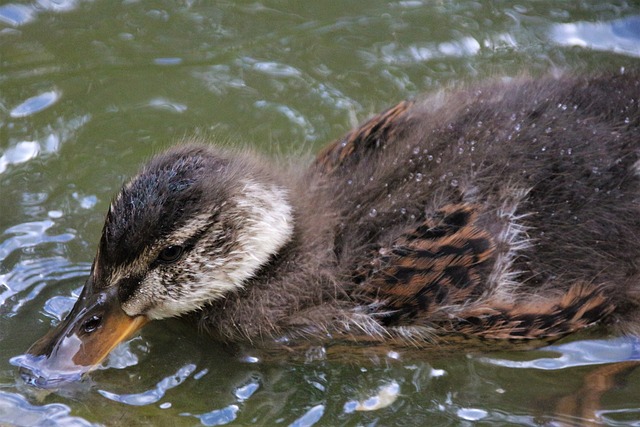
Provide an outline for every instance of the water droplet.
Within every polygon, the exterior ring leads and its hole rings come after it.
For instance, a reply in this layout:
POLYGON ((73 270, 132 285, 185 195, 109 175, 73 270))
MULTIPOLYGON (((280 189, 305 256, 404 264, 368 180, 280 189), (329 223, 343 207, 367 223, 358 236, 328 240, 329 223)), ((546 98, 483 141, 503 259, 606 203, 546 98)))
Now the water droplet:
POLYGON ((545 152, 547 148, 546 146, 543 146, 541 149, 542 152, 545 152))
POLYGON ((452 179, 450 183, 452 187, 457 187, 459 185, 459 181, 456 179, 452 179))
POLYGON ((408 212, 407 211, 406 208, 401 208, 400 211, 401 214, 404 215, 408 212))
POLYGON ((624 121, 625 124, 629 124, 630 122, 630 121, 629 117, 626 117, 624 121))
POLYGON ((348 185, 352 185, 353 182, 350 178, 347 182, 348 185))
POLYGON ((428 155, 427 158, 428 161, 432 161, 434 159, 433 155, 428 155))
POLYGON ((421 182, 423 178, 423 174, 421 173, 416 173, 415 178, 416 182, 421 182))
POLYGON ((441 157, 437 157, 436 159, 436 163, 439 163, 437 164, 441 163, 442 160, 441 157))
POLYGON ((374 208, 369 212, 369 216, 372 217, 376 217, 378 213, 376 209, 374 208))
POLYGON ((420 152, 420 148, 418 147, 414 147, 413 152, 414 155, 418 155, 420 152))
POLYGON ((548 127, 545 129, 545 134, 546 132, 548 134, 552 132, 552 128, 550 127, 548 127))

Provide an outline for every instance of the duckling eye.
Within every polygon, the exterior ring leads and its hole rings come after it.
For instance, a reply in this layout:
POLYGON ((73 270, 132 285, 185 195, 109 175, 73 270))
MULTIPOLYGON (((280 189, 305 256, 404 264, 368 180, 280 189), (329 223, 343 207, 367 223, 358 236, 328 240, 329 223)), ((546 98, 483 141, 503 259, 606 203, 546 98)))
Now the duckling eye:
POLYGON ((97 315, 95 315, 84 322, 83 321, 82 327, 84 332, 89 334, 90 333, 94 332, 95 330, 99 328, 102 322, 102 317, 97 315))
POLYGON ((171 245, 164 248, 159 254, 157 260, 162 263, 171 263, 176 262, 182 255, 185 249, 181 246, 175 245, 171 245))

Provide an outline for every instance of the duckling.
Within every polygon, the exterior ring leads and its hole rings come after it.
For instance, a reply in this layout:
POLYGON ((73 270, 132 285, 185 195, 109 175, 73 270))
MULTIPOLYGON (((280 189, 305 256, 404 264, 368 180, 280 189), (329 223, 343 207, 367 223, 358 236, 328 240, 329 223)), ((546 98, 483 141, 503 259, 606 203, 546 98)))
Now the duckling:
POLYGON ((615 325, 621 332, 639 334, 640 271, 640 73, 630 72, 589 78, 572 77, 505 80, 397 104, 327 146, 310 164, 274 162, 246 151, 224 149, 196 141, 185 142, 153 158, 120 191, 110 205, 89 278, 73 310, 63 322, 29 349, 23 372, 36 384, 77 378, 102 360, 117 344, 150 321, 179 316, 222 342, 271 343, 350 341, 426 347, 454 335, 490 340, 524 341, 557 338, 598 323, 615 325))

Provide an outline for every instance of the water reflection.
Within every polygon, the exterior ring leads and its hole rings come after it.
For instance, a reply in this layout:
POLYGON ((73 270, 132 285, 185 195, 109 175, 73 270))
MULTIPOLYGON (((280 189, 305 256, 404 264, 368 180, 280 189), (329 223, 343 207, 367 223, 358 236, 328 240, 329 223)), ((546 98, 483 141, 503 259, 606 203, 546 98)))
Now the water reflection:
POLYGON ((164 378, 152 389, 139 393, 123 394, 119 394, 103 390, 97 390, 101 395, 111 400, 122 403, 134 406, 143 406, 155 403, 162 399, 167 391, 180 385, 195 371, 196 367, 193 363, 182 367, 173 375, 164 378))
POLYGON ((544 354, 557 353, 557 357, 539 357, 529 360, 514 360, 483 357, 478 359, 484 362, 503 367, 524 369, 557 370, 586 366, 632 361, 640 361, 640 338, 630 336, 605 339, 576 341, 563 344, 544 347, 537 352, 532 352, 531 356, 540 352, 544 354))
POLYGON ((608 51, 638 57, 640 57, 640 16, 636 15, 622 19, 609 22, 581 22, 558 24, 553 25, 551 29, 551 39, 562 46, 575 46, 587 48, 600 51, 608 51))
MULTIPOLYGON (((27 302, 36 298, 48 282, 66 280, 85 277, 91 268, 89 263, 74 264, 61 257, 34 259, 26 259, 18 262, 11 270, 4 274, 0 274, 0 314, 15 315, 27 302)), ((60 313, 67 309, 69 303, 73 304, 74 298, 67 302, 61 307, 62 297, 54 297, 53 301, 46 303, 45 312, 49 313, 60 321, 60 313)))
POLYGON ((45 92, 27 99, 11 110, 9 114, 11 118, 20 118, 29 116, 37 113, 51 106, 59 100, 61 93, 56 90, 45 92))
POLYGON ((13 26, 20 26, 31 22, 36 19, 38 13, 49 11, 52 12, 67 12, 76 9, 81 0, 38 0, 28 5, 11 3, 0 6, 0 21, 13 26))
POLYGON ((40 406, 31 404, 21 395, 0 390, 0 424, 4 425, 25 426, 72 427, 81 427, 98 426, 79 417, 70 415, 71 409, 66 405, 58 403, 48 404, 40 406))
MULTIPOLYGON (((90 415, 106 424, 122 416, 121 425, 146 424, 387 425, 468 425, 472 424, 533 425, 577 422, 533 402, 551 392, 571 393, 583 374, 602 364, 639 359, 637 343, 621 340, 588 340, 547 347, 542 351, 466 357, 461 350, 440 358, 427 353, 410 359, 399 353, 373 361, 347 357, 350 363, 332 363, 320 348, 303 362, 271 361, 250 355, 239 361, 218 350, 210 341, 184 342, 163 324, 116 348, 91 383, 70 398, 62 392, 48 396, 48 404, 30 404, 15 382, 15 368, 6 361, 29 346, 48 324, 59 322, 75 303, 78 287, 89 273, 89 262, 95 247, 78 239, 83 230, 90 230, 83 237, 94 242, 102 213, 95 209, 142 160, 168 141, 202 128, 223 128, 267 150, 280 140, 299 148, 301 140, 320 146, 370 114, 409 96, 455 83, 525 70, 544 71, 548 64, 561 67, 600 68, 604 62, 623 66, 639 56, 639 8, 632 2, 519 2, 362 1, 354 3, 300 3, 168 2, 53 0, 17 0, 0 6, 0 34, 5 72, 0 78, 0 170, 4 186, 0 190, 0 213, 4 231, 0 239, 0 346, 5 362, 0 374, 0 424, 91 425, 70 413, 90 415)), ((638 424, 638 390, 632 380, 615 394, 598 414, 606 424, 638 424)))

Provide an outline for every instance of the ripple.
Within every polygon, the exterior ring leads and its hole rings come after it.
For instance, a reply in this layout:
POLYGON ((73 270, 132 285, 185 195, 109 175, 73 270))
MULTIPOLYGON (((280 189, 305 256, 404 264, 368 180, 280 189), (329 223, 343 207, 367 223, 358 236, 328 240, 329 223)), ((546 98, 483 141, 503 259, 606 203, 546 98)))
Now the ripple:
POLYGON ((38 0, 29 5, 17 4, 8 4, 0 6, 0 21, 15 27, 27 24, 34 21, 38 14, 42 12, 68 12, 77 8, 80 0, 38 0))
POLYGON ((183 59, 178 57, 167 57, 163 58, 158 58, 154 59, 154 63, 157 65, 168 65, 166 66, 175 65, 179 65, 183 63, 183 59))
POLYGON ((391 381, 390 383, 383 386, 378 389, 375 395, 373 395, 361 401, 349 401, 344 405, 344 413, 351 413, 355 411, 373 411, 388 407, 396 401, 400 393, 400 385, 395 381, 391 381))
POLYGON ((38 142, 30 141, 23 141, 6 150, 0 158, 0 173, 4 173, 9 165, 13 165, 26 162, 36 157, 40 150, 40 145, 38 142))
POLYGON ((47 235, 46 231, 51 228, 54 224, 53 220, 47 219, 48 220, 30 222, 21 224, 9 228, 2 234, 14 234, 14 236, 7 239, 0 243, 0 261, 6 259, 13 251, 24 248, 31 247, 44 243, 63 243, 68 242, 74 239, 76 235, 69 233, 65 233, 53 235, 47 235))
POLYGON ((548 370, 557 370, 581 366, 586 366, 629 361, 640 360, 640 338, 634 337, 619 337, 605 340, 591 340, 577 341, 564 344, 544 347, 539 351, 557 353, 558 357, 542 357, 531 360, 513 360, 484 357, 479 358, 480 361, 494 365, 510 368, 548 370))
POLYGON ((26 162, 44 154, 57 153, 62 143, 74 138, 77 131, 92 118, 87 114, 76 117, 70 119, 58 118, 55 125, 49 125, 43 130, 47 135, 35 141, 20 141, 13 146, 6 149, 4 153, 0 156, 0 173, 6 172, 8 166, 26 162))
POLYGON ((324 414, 325 409, 325 405, 320 404, 312 407, 303 415, 290 424, 290 427, 302 427, 311 426, 317 423, 321 418, 324 414))
POLYGON ((640 16, 636 15, 621 19, 608 22, 582 22, 555 24, 551 28, 551 39, 558 44, 564 46, 574 46, 586 48, 599 51, 607 51, 635 57, 640 57, 640 16))
MULTIPOLYGON (((206 426, 214 426, 227 424, 233 421, 237 418, 237 413, 240 408, 236 405, 232 404, 222 409, 216 410, 203 414, 194 416, 200 419, 201 423, 206 426)), ((190 415, 188 414, 182 414, 185 415, 190 415)))
POLYGON ((42 426, 55 427, 55 426, 76 427, 94 426, 95 425, 79 417, 70 416, 71 409, 67 406, 63 404, 56 403, 39 406, 30 404, 24 397, 18 394, 0 391, 0 425, 42 426))
POLYGON ((380 62, 384 64, 397 66, 443 59, 444 58, 452 58, 467 57, 476 55, 480 52, 481 46, 479 42, 473 37, 464 37, 459 40, 437 43, 431 43, 413 44, 407 47, 394 42, 384 45, 379 48, 379 52, 372 57, 369 53, 361 53, 368 62, 380 62))
POLYGON ((259 381, 253 380, 248 383, 236 389, 234 394, 239 401, 243 401, 248 399, 259 389, 260 385, 259 381))
POLYGON ((35 16, 35 11, 31 8, 25 5, 17 4, 8 4, 0 6, 0 21, 13 26, 19 26, 27 23, 33 20, 35 16))
POLYGON ((185 104, 178 103, 162 98, 156 98, 149 101, 149 106, 158 109, 166 110, 172 112, 181 113, 185 112, 188 108, 185 104))
POLYGON ((285 64, 274 62, 256 62, 253 66, 254 69, 269 75, 273 77, 299 77, 303 74, 299 70, 291 66, 285 64))
POLYGON ((27 99, 10 111, 10 117, 15 118, 20 118, 32 115, 46 109, 58 101, 61 95, 59 91, 48 91, 27 99))
POLYGON ((299 127, 303 130, 307 140, 316 140, 314 135, 315 131, 313 125, 300 113, 289 106, 264 100, 257 100, 254 104, 257 108, 266 110, 267 111, 273 110, 287 118, 291 123, 299 127))
POLYGON ((126 394, 119 394, 103 390, 97 390, 101 395, 109 399, 117 402, 135 406, 143 406, 155 403, 162 399, 167 391, 181 384, 195 371, 196 367, 194 364, 187 364, 181 368, 173 375, 166 377, 157 384, 155 388, 140 393, 126 394))
MULTIPOLYGON (((25 303, 36 298, 49 281, 57 281, 86 276, 90 270, 90 263, 75 264, 61 257, 52 257, 50 258, 30 259, 21 261, 14 266, 8 273, 0 274, 0 314, 15 315, 25 303), (23 297, 15 300, 12 298, 27 291, 23 297)), ((56 297, 46 302, 45 311, 52 317, 60 320, 69 309, 69 305, 73 305, 75 298, 65 300, 65 304, 60 304, 63 297, 56 297)))
POLYGON ((462 419, 468 421, 479 421, 488 416, 488 412, 482 409, 470 408, 461 408, 457 411, 457 415, 462 419))

